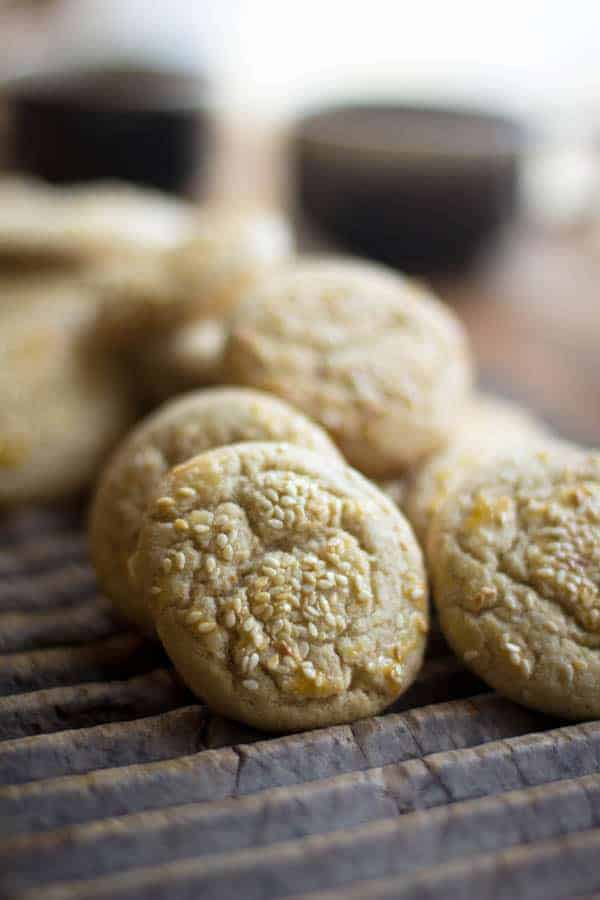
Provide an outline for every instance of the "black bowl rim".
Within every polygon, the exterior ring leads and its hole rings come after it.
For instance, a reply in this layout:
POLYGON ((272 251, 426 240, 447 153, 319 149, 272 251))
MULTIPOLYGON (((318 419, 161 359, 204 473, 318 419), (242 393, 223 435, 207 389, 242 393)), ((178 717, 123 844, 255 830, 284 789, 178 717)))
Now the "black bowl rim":
POLYGON ((293 131, 293 139, 300 151, 326 162, 337 164, 349 163, 360 165, 384 164, 409 166, 416 163, 421 169, 425 161, 433 168, 464 165, 495 160, 511 161, 522 155, 529 143, 529 133, 521 122, 507 114, 478 108, 474 106, 422 104, 373 100, 328 105, 307 113, 299 119, 293 131), (417 150, 399 145, 395 147, 364 143, 358 144, 351 141, 319 136, 318 129, 322 123, 349 113, 389 112, 396 115, 417 115, 441 117, 453 122, 460 119, 492 124, 504 130, 503 146, 482 149, 465 145, 459 153, 429 144, 417 150))
POLYGON ((46 105, 50 107, 71 107, 84 113, 88 112, 112 114, 128 113, 147 114, 162 112, 182 113, 206 110, 210 105, 209 89, 210 84, 205 74, 187 72, 172 65, 150 64, 146 61, 132 58, 122 59, 117 57, 103 61, 80 63, 75 62, 35 69, 3 78, 0 84, 3 93, 10 104, 24 104, 46 105), (55 78, 58 82, 61 78, 93 77, 112 71, 119 71, 125 77, 144 70, 159 74, 180 77, 196 84, 199 89, 197 94, 168 97, 154 97, 151 102, 136 102, 130 97, 121 98, 118 103, 102 102, 99 97, 94 98, 68 93, 62 94, 51 89, 36 91, 45 78, 50 84, 55 78))

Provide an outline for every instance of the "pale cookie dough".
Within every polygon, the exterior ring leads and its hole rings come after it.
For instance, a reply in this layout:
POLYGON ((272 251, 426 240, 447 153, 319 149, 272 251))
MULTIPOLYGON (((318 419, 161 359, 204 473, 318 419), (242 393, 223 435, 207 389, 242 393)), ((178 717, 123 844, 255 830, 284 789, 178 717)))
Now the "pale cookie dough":
POLYGON ((526 452, 548 442, 549 436, 547 430, 525 410, 497 398, 479 393, 456 425, 451 441, 448 447, 434 454, 408 479, 403 496, 403 508, 421 542, 425 546, 430 521, 447 495, 455 490, 463 479, 469 476, 477 467, 486 465, 504 456, 526 452))
POLYGON ((59 498, 82 487, 90 481, 103 458, 134 418, 135 410, 123 373, 93 346, 95 306, 77 281, 61 275, 45 274, 0 279, 0 505, 59 498))
POLYGON ((152 605, 160 638, 183 680, 217 712, 265 730, 297 730, 348 722, 380 712, 410 685, 421 665, 427 632, 427 592, 421 554, 408 523, 391 502, 364 478, 344 464, 288 444, 245 443, 222 448, 196 457, 169 472, 146 518, 132 566, 146 600, 152 605))
POLYGON ((187 321, 205 318, 224 321, 237 306, 245 292, 273 267, 290 257, 293 249, 293 242, 290 226, 277 214, 257 211, 243 213, 206 209, 197 213, 192 233, 177 246, 163 253, 130 260, 116 260, 112 265, 99 268, 91 277, 102 301, 102 322, 106 334, 114 339, 132 341, 164 334, 164 328, 176 327, 187 321))
POLYGON ((122 615, 150 634, 155 630, 146 602, 131 586, 127 564, 136 547, 143 514, 155 496, 161 480, 170 468, 205 450, 245 440, 283 440, 299 444, 338 460, 340 455, 324 431, 282 401, 256 391, 224 388, 195 392, 168 403, 137 426, 118 449, 102 475, 92 509, 90 523, 90 540, 92 556, 101 585, 122 615))
POLYGON ((92 258, 108 252, 157 251, 173 248, 189 235, 194 218, 189 206, 157 192, 118 183, 95 183, 79 187, 57 188, 31 178, 6 177, 0 180, 0 255, 18 259, 75 261, 92 258))
POLYGON ((488 467, 450 496, 434 518, 429 539, 429 556, 432 567, 434 594, 444 634, 461 659, 496 690, 518 702, 552 714, 574 719, 600 716, 600 455, 566 457, 562 450, 558 453, 536 453, 526 460, 508 462, 488 467))
POLYGON ((167 332, 164 336, 143 342, 134 354, 135 362, 144 389, 153 399, 161 401, 186 391, 220 382, 225 335, 223 323, 214 319, 201 319, 183 324, 167 332))
POLYGON ((412 464, 446 443, 471 386, 471 364, 466 338, 455 316, 418 285, 384 267, 347 259, 312 258, 292 264, 263 282, 249 296, 235 318, 225 351, 224 372, 229 381, 265 389, 293 403, 326 427, 350 462, 374 479, 395 477, 412 464))

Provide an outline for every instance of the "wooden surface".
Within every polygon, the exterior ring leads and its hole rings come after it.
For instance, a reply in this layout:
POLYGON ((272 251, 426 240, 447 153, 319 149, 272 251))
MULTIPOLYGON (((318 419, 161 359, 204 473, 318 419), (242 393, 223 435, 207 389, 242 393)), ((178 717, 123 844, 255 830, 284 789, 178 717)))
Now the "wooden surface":
MULTIPOLYGON (((391 897, 449 900, 590 897, 600 890, 600 722, 571 725, 525 710, 493 694, 452 656, 441 635, 433 628, 426 663, 413 687, 383 716, 344 726, 287 736, 268 736, 212 715, 180 685, 162 651, 112 620, 106 600, 99 595, 86 553, 83 510, 49 511, 38 509, 0 518, 0 899, 41 900, 231 898, 249 900, 290 896, 342 898, 391 897)), ((599 266, 588 240, 579 235, 553 237, 517 227, 469 277, 435 283, 466 323, 478 357, 483 383, 533 406, 567 437, 600 444, 599 266)), ((268 188, 270 167, 259 152, 268 188)), ((244 180, 237 180, 238 197, 244 198, 244 180)))

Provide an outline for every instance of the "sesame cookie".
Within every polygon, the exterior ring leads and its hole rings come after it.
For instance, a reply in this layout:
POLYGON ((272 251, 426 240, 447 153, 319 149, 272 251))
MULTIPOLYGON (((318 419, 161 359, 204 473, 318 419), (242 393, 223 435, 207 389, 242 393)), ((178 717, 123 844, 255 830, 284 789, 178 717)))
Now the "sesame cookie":
POLYGON ((169 331, 163 336, 142 342, 134 354, 136 366, 145 389, 152 398, 162 400, 195 388, 215 384, 220 381, 225 334, 223 323, 214 319, 201 319, 183 324, 169 331))
POLYGON ((600 455, 566 454, 562 452, 538 452, 525 459, 489 466, 451 495, 433 519, 429 539, 429 556, 432 567, 435 600, 445 636, 464 662, 504 696, 545 712, 574 719, 600 716, 600 455))
POLYGON ((224 320, 238 304, 244 292, 272 267, 290 256, 293 244, 291 231, 285 220, 274 214, 258 212, 238 213, 207 209, 197 214, 192 232, 179 245, 163 253, 113 261, 113 265, 100 267, 91 277, 102 301, 104 331, 112 338, 131 341, 164 334, 165 327, 176 327, 191 319, 203 318, 224 320))
POLYGON ((349 466, 290 444, 245 443, 204 453, 173 469, 162 483, 160 494, 147 513, 132 567, 144 597, 151 604, 160 638, 185 683, 219 713, 266 730, 297 730, 346 722, 380 712, 408 687, 421 664, 427 631, 427 593, 421 554, 408 523, 386 497, 349 466))
POLYGON ((62 275, 45 274, 0 279, 0 504, 53 499, 81 488, 91 479, 106 453, 134 418, 135 410, 122 373, 93 344, 95 306, 77 281, 62 275))
POLYGON ((57 259, 68 261, 94 257, 107 252, 162 250, 172 247, 186 236, 193 220, 189 206, 156 192, 116 183, 101 183, 69 188, 56 188, 35 179, 9 177, 0 180, 0 255, 16 259, 57 259))
POLYGON ((128 568, 129 559, 136 547, 143 514, 154 497, 162 478, 170 468, 205 450, 244 440, 284 440, 304 446, 339 460, 338 452, 325 433, 301 414, 279 400, 256 391, 224 388, 194 392, 168 403, 138 425, 117 450, 101 478, 92 510, 90 524, 91 551, 100 583, 119 611, 126 617, 151 634, 154 629, 146 603, 131 587, 128 568))
POLYGON ((345 259, 312 258, 288 266, 259 285, 236 315, 225 350, 224 371, 230 381, 270 391, 293 403, 327 428, 348 460, 367 475, 380 479, 393 477, 446 442, 471 385, 471 365, 465 334, 455 317, 420 286, 383 267, 345 259))
POLYGON ((417 535, 424 545, 432 516, 448 494, 455 490, 461 480, 470 475, 474 469, 513 453, 525 452, 548 440, 548 434, 542 425, 523 409, 497 398, 479 393, 458 423, 448 447, 434 454, 408 479, 403 496, 403 508, 417 535))

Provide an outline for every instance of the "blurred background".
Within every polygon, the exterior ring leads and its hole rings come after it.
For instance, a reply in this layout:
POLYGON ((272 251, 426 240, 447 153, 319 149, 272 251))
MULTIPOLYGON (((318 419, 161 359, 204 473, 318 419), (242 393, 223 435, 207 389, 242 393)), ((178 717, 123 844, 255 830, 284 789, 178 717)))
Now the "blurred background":
POLYGON ((600 270, 600 4, 591 0, 567 3, 532 0, 487 5, 470 0, 405 4, 375 0, 366 3, 259 0, 152 1, 146 0, 0 0, 0 158, 3 169, 22 169, 59 182, 115 176, 221 204, 281 206, 294 216, 304 249, 340 248, 379 259, 429 278, 468 324, 486 383, 533 405, 568 435, 597 444, 600 430, 597 287, 600 270))

